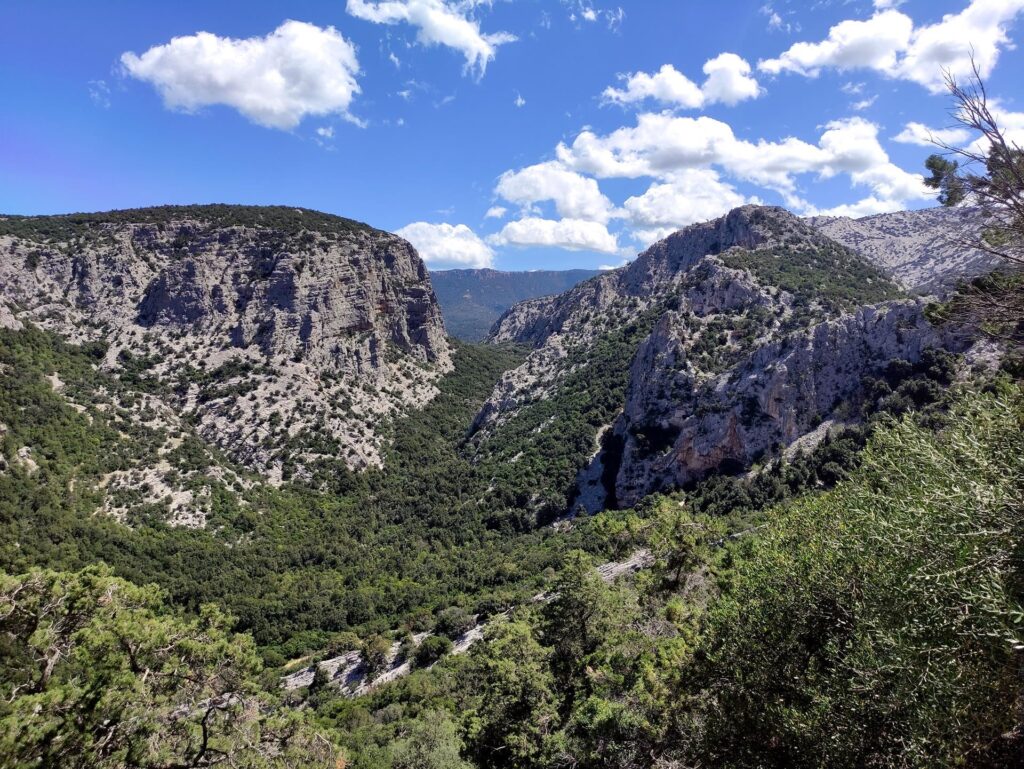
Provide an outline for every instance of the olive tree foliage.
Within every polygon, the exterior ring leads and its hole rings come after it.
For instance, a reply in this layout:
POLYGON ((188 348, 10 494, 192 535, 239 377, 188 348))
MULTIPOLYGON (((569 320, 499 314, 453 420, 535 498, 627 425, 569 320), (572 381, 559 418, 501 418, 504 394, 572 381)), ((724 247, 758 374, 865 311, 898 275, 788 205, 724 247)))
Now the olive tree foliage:
POLYGON ((949 427, 936 435, 906 417, 876 434, 854 478, 823 497, 806 497, 784 509, 755 544, 753 555, 738 566, 734 589, 713 608, 697 668, 684 678, 678 703, 688 703, 688 680, 702 681, 704 707, 680 713, 675 722, 689 727, 678 735, 688 766, 745 767, 995 767, 1018 766, 1024 751, 1024 601, 1021 538, 1024 522, 1024 415, 1019 390, 1014 386, 1000 396, 974 395, 953 411, 949 427))
POLYGON ((38 570, 16 576, 0 574, 0 767, 20 766, 163 769, 198 767, 333 767, 337 758, 331 744, 306 729, 299 715, 283 712, 257 685, 261 664, 251 637, 230 633, 231 619, 212 606, 204 607, 196 618, 184 618, 168 609, 158 587, 140 587, 114 577, 104 568, 92 567, 74 574, 38 570))

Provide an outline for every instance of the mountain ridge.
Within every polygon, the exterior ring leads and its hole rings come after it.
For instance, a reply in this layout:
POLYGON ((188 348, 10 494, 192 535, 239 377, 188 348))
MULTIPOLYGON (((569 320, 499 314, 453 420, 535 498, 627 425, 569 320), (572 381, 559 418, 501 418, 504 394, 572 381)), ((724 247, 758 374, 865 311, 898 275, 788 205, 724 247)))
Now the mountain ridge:
POLYGON ((628 265, 590 280, 561 295, 528 301, 510 309, 496 324, 488 341, 525 343, 534 349, 523 365, 505 374, 474 422, 474 442, 484 452, 526 411, 552 397, 615 328, 647 318, 636 347, 616 364, 624 368, 618 386, 625 388, 617 415, 608 423, 592 425, 594 451, 575 455, 579 470, 569 499, 589 513, 603 508, 608 499, 629 506, 647 494, 680 487, 726 466, 737 472, 777 445, 786 446, 802 438, 838 408, 863 396, 863 381, 894 359, 919 360, 925 348, 963 351, 970 346, 957 336, 938 334, 924 318, 926 303, 908 299, 905 290, 887 276, 899 277, 890 260, 859 253, 826 235, 820 222, 803 220, 779 207, 744 206, 716 220, 692 225, 653 245, 628 265))
POLYGON ((274 483, 320 459, 337 457, 351 468, 380 463, 384 435, 378 428, 391 417, 429 401, 436 391, 432 383, 450 368, 451 352, 428 272, 414 248, 401 238, 341 217, 282 207, 181 206, 50 217, 8 217, 0 220, 0 250, 8 255, 0 266, 0 292, 6 325, 32 323, 74 342, 104 341, 108 347, 100 365, 123 376, 136 378, 175 409, 191 416, 204 438, 247 467, 264 472, 274 483), (282 447, 289 441, 298 445, 295 451, 282 447))

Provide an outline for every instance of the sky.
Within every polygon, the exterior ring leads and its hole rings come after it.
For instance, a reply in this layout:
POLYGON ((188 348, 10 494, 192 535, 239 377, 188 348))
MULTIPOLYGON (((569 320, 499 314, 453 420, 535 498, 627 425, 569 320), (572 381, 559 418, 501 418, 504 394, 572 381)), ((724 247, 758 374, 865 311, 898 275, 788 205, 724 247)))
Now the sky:
POLYGON ((284 204, 311 208, 357 219, 409 238, 433 269, 485 266, 511 270, 615 267, 674 230, 750 202, 785 206, 796 213, 861 216, 936 204, 921 178, 931 136, 957 146, 975 140, 952 125, 942 71, 966 77, 972 50, 1004 127, 1024 144, 1024 0, 373 0, 2 0, 0 15, 0 213, 45 214, 186 203, 284 204))

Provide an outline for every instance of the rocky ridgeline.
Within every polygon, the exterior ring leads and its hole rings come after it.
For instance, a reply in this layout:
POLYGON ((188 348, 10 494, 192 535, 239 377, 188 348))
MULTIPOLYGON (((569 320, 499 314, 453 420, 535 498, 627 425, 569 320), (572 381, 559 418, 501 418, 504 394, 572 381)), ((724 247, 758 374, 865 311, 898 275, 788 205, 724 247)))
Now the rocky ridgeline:
POLYGON ((807 221, 826 236, 854 250, 884 270, 906 290, 920 294, 942 293, 955 285, 957 281, 989 272, 999 263, 998 258, 970 247, 969 243, 978 241, 985 224, 980 211, 974 208, 939 208, 915 211, 902 211, 853 219, 845 217, 813 217, 807 221))
POLYGON ((535 349, 523 365, 505 375, 477 417, 475 442, 500 441, 502 426, 535 402, 551 397, 568 372, 587 364, 588 352, 616 326, 647 323, 632 356, 622 363, 628 382, 619 415, 597 431, 593 455, 583 459, 577 481, 575 508, 594 512, 608 506, 630 506, 651 492, 682 486, 716 471, 737 473, 769 453, 796 444, 859 397, 863 380, 897 358, 915 363, 929 346, 964 351, 968 342, 932 327, 924 317, 925 302, 906 298, 903 288, 948 284, 958 272, 977 274, 983 262, 953 249, 950 224, 943 256, 929 256, 927 242, 942 239, 936 221, 965 226, 967 214, 903 214, 865 224, 838 220, 803 221, 781 209, 746 206, 714 221, 689 227, 652 246, 628 266, 593 279, 560 296, 523 303, 510 310, 495 326, 490 339, 530 344, 535 349), (889 244, 880 233, 863 255, 827 236, 825 232, 861 227, 897 233, 889 244), (911 236, 915 215, 928 234, 911 236))
POLYGON ((452 366, 444 326, 425 266, 411 245, 398 237, 352 221, 302 209, 219 206, 192 206, 57 217, 6 217, 0 221, 0 322, 9 328, 29 323, 55 332, 74 342, 100 341, 109 346, 102 365, 189 419, 201 436, 240 463, 278 482, 321 458, 342 459, 352 469, 381 463, 382 437, 377 427, 399 413, 427 402, 437 393, 433 383, 452 366))

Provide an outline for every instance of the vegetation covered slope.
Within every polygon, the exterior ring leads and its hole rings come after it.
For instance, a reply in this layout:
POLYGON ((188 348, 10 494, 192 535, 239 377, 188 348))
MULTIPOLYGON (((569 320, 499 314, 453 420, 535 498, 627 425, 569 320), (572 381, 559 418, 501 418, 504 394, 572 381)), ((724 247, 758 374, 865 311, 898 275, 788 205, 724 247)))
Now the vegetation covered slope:
POLYGON ((583 556, 568 560, 549 604, 527 606, 491 627, 487 640, 470 653, 358 701, 315 699, 323 726, 334 727, 353 753, 356 767, 397 767, 389 747, 404 734, 422 733, 425 722, 448 721, 461 727, 443 738, 479 767, 698 767, 1016 767, 1024 745, 1021 526, 1024 519, 1024 399, 1018 386, 1003 382, 990 393, 962 393, 939 429, 909 415, 876 431, 853 474, 829 493, 802 497, 767 512, 756 529, 747 524, 736 538, 725 537, 724 521, 681 506, 674 498, 657 502, 626 527, 659 557, 655 569, 632 584, 604 585, 583 556))
POLYGON ((192 610, 214 601, 238 618, 236 628, 253 634, 267 660, 280 662, 311 649, 330 647, 337 636, 355 630, 365 636, 407 623, 412 628, 430 627, 435 612, 457 605, 473 611, 504 606, 537 592, 566 549, 581 542, 543 530, 510 537, 511 526, 483 498, 494 469, 477 465, 459 448, 474 414, 500 372, 522 359, 519 351, 498 347, 459 347, 453 372, 440 382, 440 394, 429 406, 392 426, 386 469, 353 474, 341 458, 311 465, 310 478, 274 487, 207 447, 188 420, 177 421, 173 435, 149 413, 154 407, 130 380, 114 378, 95 366, 103 347, 70 345, 51 333, 0 330, 0 358, 5 386, 0 392, 0 417, 3 465, 0 469, 0 562, 9 574, 37 566, 74 571, 102 560, 119 575, 139 584, 159 583, 176 605, 192 610), (151 495, 115 487, 116 478, 162 463, 170 465, 172 486, 153 486, 151 495), (168 525, 169 510, 181 494, 187 494, 189 510, 202 505, 208 523, 203 530, 168 525))

